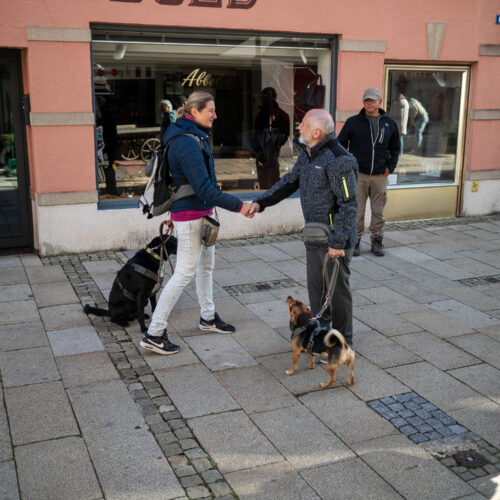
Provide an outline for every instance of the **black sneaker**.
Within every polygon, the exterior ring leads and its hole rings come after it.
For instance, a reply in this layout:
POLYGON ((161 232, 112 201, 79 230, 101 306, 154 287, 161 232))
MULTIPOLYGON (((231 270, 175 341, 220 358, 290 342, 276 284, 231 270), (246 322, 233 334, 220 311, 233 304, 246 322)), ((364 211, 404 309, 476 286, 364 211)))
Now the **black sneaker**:
POLYGON ((353 252, 353 256, 355 257, 360 256, 360 243, 358 242, 355 246, 353 252))
POLYGON ((164 330, 161 337, 155 336, 151 336, 146 333, 140 342, 140 346, 145 349, 150 350, 156 353, 164 355, 176 354, 180 351, 180 347, 176 345, 169 341, 166 329, 164 330))
POLYGON ((223 333, 232 333, 236 331, 234 326, 224 322, 220 317, 216 311, 213 320, 205 320, 202 318, 200 318, 199 328, 204 331, 216 332, 223 333))

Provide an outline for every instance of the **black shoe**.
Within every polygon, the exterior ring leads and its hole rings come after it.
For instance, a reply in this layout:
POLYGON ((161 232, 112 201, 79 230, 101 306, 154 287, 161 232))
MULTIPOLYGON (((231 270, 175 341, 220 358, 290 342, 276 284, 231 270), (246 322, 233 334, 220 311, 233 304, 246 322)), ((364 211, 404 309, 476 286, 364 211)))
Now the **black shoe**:
POLYGON ((231 333, 235 332, 235 327, 229 324, 224 322, 220 317, 216 311, 213 320, 205 320, 202 318, 200 318, 199 328, 204 331, 216 332, 223 333, 231 333))
POLYGON ((156 353, 164 355, 176 354, 180 351, 180 347, 176 345, 169 341, 166 329, 164 330, 161 337, 155 336, 151 336, 146 333, 140 342, 140 346, 145 349, 150 350, 156 353))
POLYGON ((382 239, 376 238, 372 240, 371 252, 376 256, 381 257, 385 255, 385 253, 383 249, 382 239))
POLYGON ((353 256, 355 257, 360 256, 360 243, 358 242, 355 246, 353 252, 353 256))

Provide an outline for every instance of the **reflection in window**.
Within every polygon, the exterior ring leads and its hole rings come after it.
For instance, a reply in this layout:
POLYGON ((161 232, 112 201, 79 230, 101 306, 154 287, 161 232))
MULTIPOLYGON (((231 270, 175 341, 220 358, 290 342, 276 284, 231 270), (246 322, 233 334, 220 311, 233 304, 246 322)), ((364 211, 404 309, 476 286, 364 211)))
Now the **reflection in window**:
POLYGON ((392 184, 455 183, 456 173, 460 163, 460 140, 462 112, 464 98, 466 69, 460 68, 455 69, 441 68, 389 68, 387 72, 387 113, 397 122, 401 137, 401 154, 396 171, 397 177, 392 179, 392 184))
POLYGON ((100 199, 138 198, 147 180, 144 171, 145 165, 160 144, 162 132, 176 119, 176 110, 193 90, 203 90, 214 94, 218 117, 214 124, 211 139, 218 179, 224 189, 233 192, 246 192, 266 188, 293 167, 297 151, 293 141, 298 138, 296 128, 306 111, 314 107, 329 108, 330 63, 331 57, 330 40, 317 38, 238 36, 232 34, 146 33, 98 28, 93 30, 93 54, 97 149, 100 199))

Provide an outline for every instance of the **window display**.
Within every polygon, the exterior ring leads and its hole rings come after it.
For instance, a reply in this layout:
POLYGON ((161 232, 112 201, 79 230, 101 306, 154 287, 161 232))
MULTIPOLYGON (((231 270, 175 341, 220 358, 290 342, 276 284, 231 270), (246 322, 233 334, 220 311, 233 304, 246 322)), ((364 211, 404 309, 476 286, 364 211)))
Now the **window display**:
POLYGON ((464 114, 468 73, 468 68, 400 66, 387 66, 386 71, 386 110, 389 116, 397 122, 400 134, 401 154, 396 171, 389 179, 389 184, 396 185, 434 184, 453 184, 458 182, 463 145, 464 114))
POLYGON ((139 197, 146 183, 145 166, 160 144, 165 131, 176 119, 176 111, 194 90, 204 90, 215 96, 218 117, 214 124, 211 141, 217 175, 223 189, 232 192, 246 192, 268 188, 294 165, 297 152, 294 142, 298 137, 296 127, 307 110, 317 106, 329 109, 331 70, 331 39, 305 36, 250 36, 227 33, 161 32, 137 32, 115 28, 93 28, 92 53, 93 57, 97 152, 100 201, 139 197))

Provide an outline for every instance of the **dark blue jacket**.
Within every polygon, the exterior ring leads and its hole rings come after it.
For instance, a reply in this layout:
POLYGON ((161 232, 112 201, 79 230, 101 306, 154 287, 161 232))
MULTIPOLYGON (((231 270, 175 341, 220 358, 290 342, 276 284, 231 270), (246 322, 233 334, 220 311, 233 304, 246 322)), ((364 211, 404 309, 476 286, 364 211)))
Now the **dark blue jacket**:
MULTIPOLYGON (((355 157, 338 145, 335 133, 332 133, 309 150, 304 146, 292 170, 277 182, 267 191, 259 195, 255 201, 260 204, 260 211, 279 202, 300 189, 300 200, 305 222, 317 222, 327 224, 333 223, 333 229, 329 237, 328 246, 337 249, 346 249, 354 246, 357 242, 357 163, 355 157), (333 218, 330 222, 330 213, 333 218)), ((306 244, 308 248, 312 245, 306 244)))
POLYGON ((387 167, 392 174, 397 165, 400 149, 399 134, 396 123, 386 115, 384 110, 379 110, 381 114, 378 120, 379 127, 379 131, 375 141, 373 141, 371 127, 370 123, 363 108, 360 113, 347 119, 338 137, 339 143, 350 151, 358 160, 359 172, 369 175, 384 174, 387 167))
POLYGON ((182 133, 189 133, 197 136, 200 140, 190 136, 180 136, 174 139, 170 145, 168 153, 168 160, 174 183, 182 183, 187 181, 195 191, 196 195, 177 201, 173 204, 171 211, 176 212, 184 210, 207 209, 217 206, 235 212, 240 210, 242 203, 237 197, 223 192, 218 188, 213 158, 209 143, 210 129, 200 126, 193 121, 183 117, 168 127, 163 140, 164 145, 172 138, 182 133))

